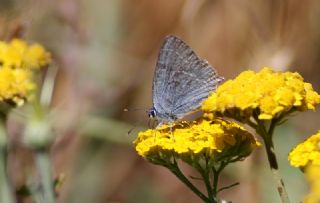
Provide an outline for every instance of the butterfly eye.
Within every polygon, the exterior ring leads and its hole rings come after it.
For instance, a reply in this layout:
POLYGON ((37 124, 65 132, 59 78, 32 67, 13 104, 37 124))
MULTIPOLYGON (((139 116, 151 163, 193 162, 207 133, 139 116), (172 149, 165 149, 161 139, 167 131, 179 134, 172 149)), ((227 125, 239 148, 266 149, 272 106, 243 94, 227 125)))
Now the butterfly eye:
POLYGON ((148 113, 148 116, 151 118, 155 118, 156 116, 156 110, 153 108, 151 108, 148 113))

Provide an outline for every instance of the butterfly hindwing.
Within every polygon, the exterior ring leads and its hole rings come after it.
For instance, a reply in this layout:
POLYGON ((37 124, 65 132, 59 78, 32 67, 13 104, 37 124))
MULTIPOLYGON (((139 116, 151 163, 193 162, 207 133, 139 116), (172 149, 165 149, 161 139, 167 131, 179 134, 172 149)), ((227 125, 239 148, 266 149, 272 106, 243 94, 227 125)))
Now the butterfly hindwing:
POLYGON ((200 106, 203 99, 207 98, 210 93, 215 90, 217 86, 223 79, 222 77, 218 76, 213 67, 209 65, 207 61, 200 59, 190 47, 177 37, 173 36, 168 36, 161 47, 153 81, 153 105, 157 112, 160 119, 169 120, 183 117, 184 115, 200 106))

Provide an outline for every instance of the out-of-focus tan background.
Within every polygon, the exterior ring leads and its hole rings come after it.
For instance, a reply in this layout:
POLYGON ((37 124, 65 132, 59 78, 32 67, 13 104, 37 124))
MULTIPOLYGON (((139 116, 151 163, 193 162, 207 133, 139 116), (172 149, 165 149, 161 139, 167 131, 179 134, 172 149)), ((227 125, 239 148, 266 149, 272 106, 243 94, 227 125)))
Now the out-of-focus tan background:
MULTIPOLYGON (((52 155, 55 177, 62 174, 66 177, 59 191, 58 202, 73 203, 170 203, 201 202, 187 188, 165 169, 148 163, 136 154, 132 143, 141 127, 136 127, 128 136, 127 132, 136 124, 147 129, 148 118, 144 111, 151 106, 151 84, 158 51, 164 37, 169 34, 175 34, 188 43, 201 57, 206 59, 227 79, 231 79, 246 69, 258 70, 264 66, 270 66, 277 70, 286 71, 297 71, 319 91, 320 37, 320 1, 282 0, 278 1, 248 0, 177 0, 173 1, 139 0, 126 1, 122 0, 55 0, 0 0, 0 40, 8 40, 14 37, 22 37, 31 42, 39 42, 52 52, 54 64, 58 69, 52 107, 59 110, 59 124, 56 128, 57 138, 52 148, 52 155), (123 108, 142 109, 124 112, 123 108)), ((259 203, 280 202, 266 160, 264 149, 258 149, 246 161, 234 164, 227 168, 220 182, 221 187, 240 181, 240 185, 221 193, 219 197, 234 202, 259 203)), ((287 155, 292 147, 319 129, 319 112, 305 112, 296 115, 276 131, 275 143, 282 173, 292 202, 297 202, 302 199, 308 188, 301 173, 288 165, 287 155)), ((34 166, 31 152, 22 145, 17 134, 18 126, 12 118, 11 125, 13 150, 10 156, 10 173, 16 187, 20 186, 28 180, 34 166)), ((19 202, 32 202, 27 198, 21 198, 19 202)), ((185 168, 186 174, 192 174, 189 168, 185 168)))

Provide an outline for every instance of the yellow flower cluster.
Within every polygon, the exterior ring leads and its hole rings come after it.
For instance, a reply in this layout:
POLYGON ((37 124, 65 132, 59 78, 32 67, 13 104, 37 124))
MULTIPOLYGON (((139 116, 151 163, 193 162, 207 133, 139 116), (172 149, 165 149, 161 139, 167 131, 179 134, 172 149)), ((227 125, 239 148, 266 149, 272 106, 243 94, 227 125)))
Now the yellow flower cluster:
POLYGON ((306 177, 310 185, 311 190, 307 196, 305 198, 303 202, 306 203, 319 203, 320 201, 320 165, 311 165, 307 167, 305 173, 306 173, 306 177))
POLYGON ((261 145, 250 133, 240 126, 238 124, 220 119, 210 120, 201 119, 190 123, 184 122, 178 123, 172 126, 164 125, 156 129, 151 129, 139 133, 138 137, 134 142, 138 154, 148 159, 152 159, 165 156, 170 157, 174 156, 185 160, 195 158, 204 155, 213 161, 217 161, 219 158, 224 157, 224 160, 239 156, 244 157, 248 156, 254 148, 261 145))
POLYGON ((51 59, 50 53, 45 50, 41 45, 37 44, 28 45, 25 41, 18 39, 13 39, 12 41, 8 43, 1 41, 0 42, 0 63, 2 68, 19 68, 34 69, 38 69, 50 63, 51 59))
POLYGON ((236 79, 227 81, 217 88, 216 92, 211 95, 208 99, 204 101, 202 108, 207 114, 214 113, 220 113, 230 117, 245 119, 256 113, 259 120, 270 120, 280 114, 295 110, 303 111, 308 110, 314 110, 316 105, 320 103, 320 95, 314 91, 310 83, 305 83, 302 78, 298 73, 286 72, 282 73, 278 72, 274 72, 271 68, 265 67, 260 72, 256 73, 252 71, 244 71, 236 79))
POLYGON ((288 158, 292 166, 302 168, 305 174, 311 190, 310 191, 303 201, 305 203, 320 203, 320 130, 314 135, 313 135, 305 141, 296 146, 289 154, 288 158))
POLYGON ((305 141, 302 143, 296 146, 289 154, 288 158, 290 162, 291 165, 295 167, 305 167, 308 165, 316 165, 320 166, 320 130, 317 134, 313 135, 305 141))
POLYGON ((18 106, 23 104, 24 101, 32 90, 35 88, 35 84, 30 80, 31 78, 31 72, 23 69, 19 69, 1 68, 0 71, 0 102, 6 101, 10 101, 14 102, 18 106))
POLYGON ((41 45, 37 44, 28 45, 25 41, 19 39, 15 39, 8 43, 0 40, 0 102, 12 102, 18 105, 23 104, 24 100, 28 98, 35 87, 35 85, 32 79, 33 75, 33 71, 49 64, 51 60, 50 55, 41 45))
POLYGON ((292 166, 302 168, 305 173, 306 177, 311 189, 309 193, 305 198, 303 202, 306 203, 316 203, 320 202, 320 130, 317 134, 313 135, 305 141, 294 148, 289 154, 288 158, 292 166))

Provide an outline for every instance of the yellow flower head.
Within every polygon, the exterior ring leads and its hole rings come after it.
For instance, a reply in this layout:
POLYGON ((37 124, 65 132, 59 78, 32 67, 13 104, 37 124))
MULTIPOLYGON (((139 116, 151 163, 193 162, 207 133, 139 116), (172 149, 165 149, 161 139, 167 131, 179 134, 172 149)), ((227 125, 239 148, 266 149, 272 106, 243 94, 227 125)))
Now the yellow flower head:
POLYGON ((31 80, 32 76, 31 72, 27 70, 23 69, 22 69, 1 68, 0 71, 0 102, 12 102, 19 106, 23 104, 25 100, 29 97, 31 92, 35 89, 35 85, 33 81, 31 80))
POLYGON ((19 39, 15 39, 8 43, 0 40, 0 104, 4 102, 13 103, 16 105, 22 105, 26 99, 31 98, 32 92, 36 86, 33 80, 33 70, 40 68, 47 65, 50 61, 50 55, 42 46, 38 44, 34 44, 29 46, 25 41, 19 39))
POLYGON ((26 42, 20 39, 15 39, 8 43, 1 41, 0 42, 0 67, 17 68, 38 69, 50 63, 51 59, 50 53, 45 50, 42 46, 38 44, 34 44, 29 46, 26 42))
POLYGON ((310 165, 305 169, 306 177, 307 179, 311 189, 309 193, 305 198, 303 202, 304 203, 319 203, 320 201, 320 165, 310 165))
POLYGON ((166 157, 167 160, 173 157, 181 158, 186 161, 206 157, 213 162, 224 160, 231 160, 235 157, 245 157, 249 155, 253 149, 260 145, 250 133, 240 126, 238 124, 220 119, 210 120, 201 119, 191 123, 183 122, 176 124, 173 126, 164 125, 156 129, 151 129, 139 133, 138 137, 134 142, 138 154, 152 161, 166 157))
POLYGON ((320 130, 317 134, 313 135, 305 141, 302 143, 296 146, 290 153, 288 157, 289 160, 291 165, 295 167, 300 167, 304 168, 308 165, 316 165, 320 166, 320 130))
POLYGON ((46 50, 39 44, 34 44, 30 46, 25 53, 23 60, 24 60, 24 64, 29 67, 38 69, 47 65, 51 60, 51 58, 50 53, 46 52, 46 50))
POLYGON ((298 73, 286 72, 283 73, 271 71, 273 69, 265 67, 260 72, 256 73, 252 71, 243 71, 238 77, 233 80, 226 81, 225 83, 218 87, 216 91, 203 102, 202 109, 207 113, 218 113, 241 120, 250 118, 255 112, 259 120, 270 120, 275 117, 293 110, 303 111, 308 110, 315 110, 316 105, 320 103, 320 95, 314 91, 310 83, 305 83, 302 78, 298 73))

